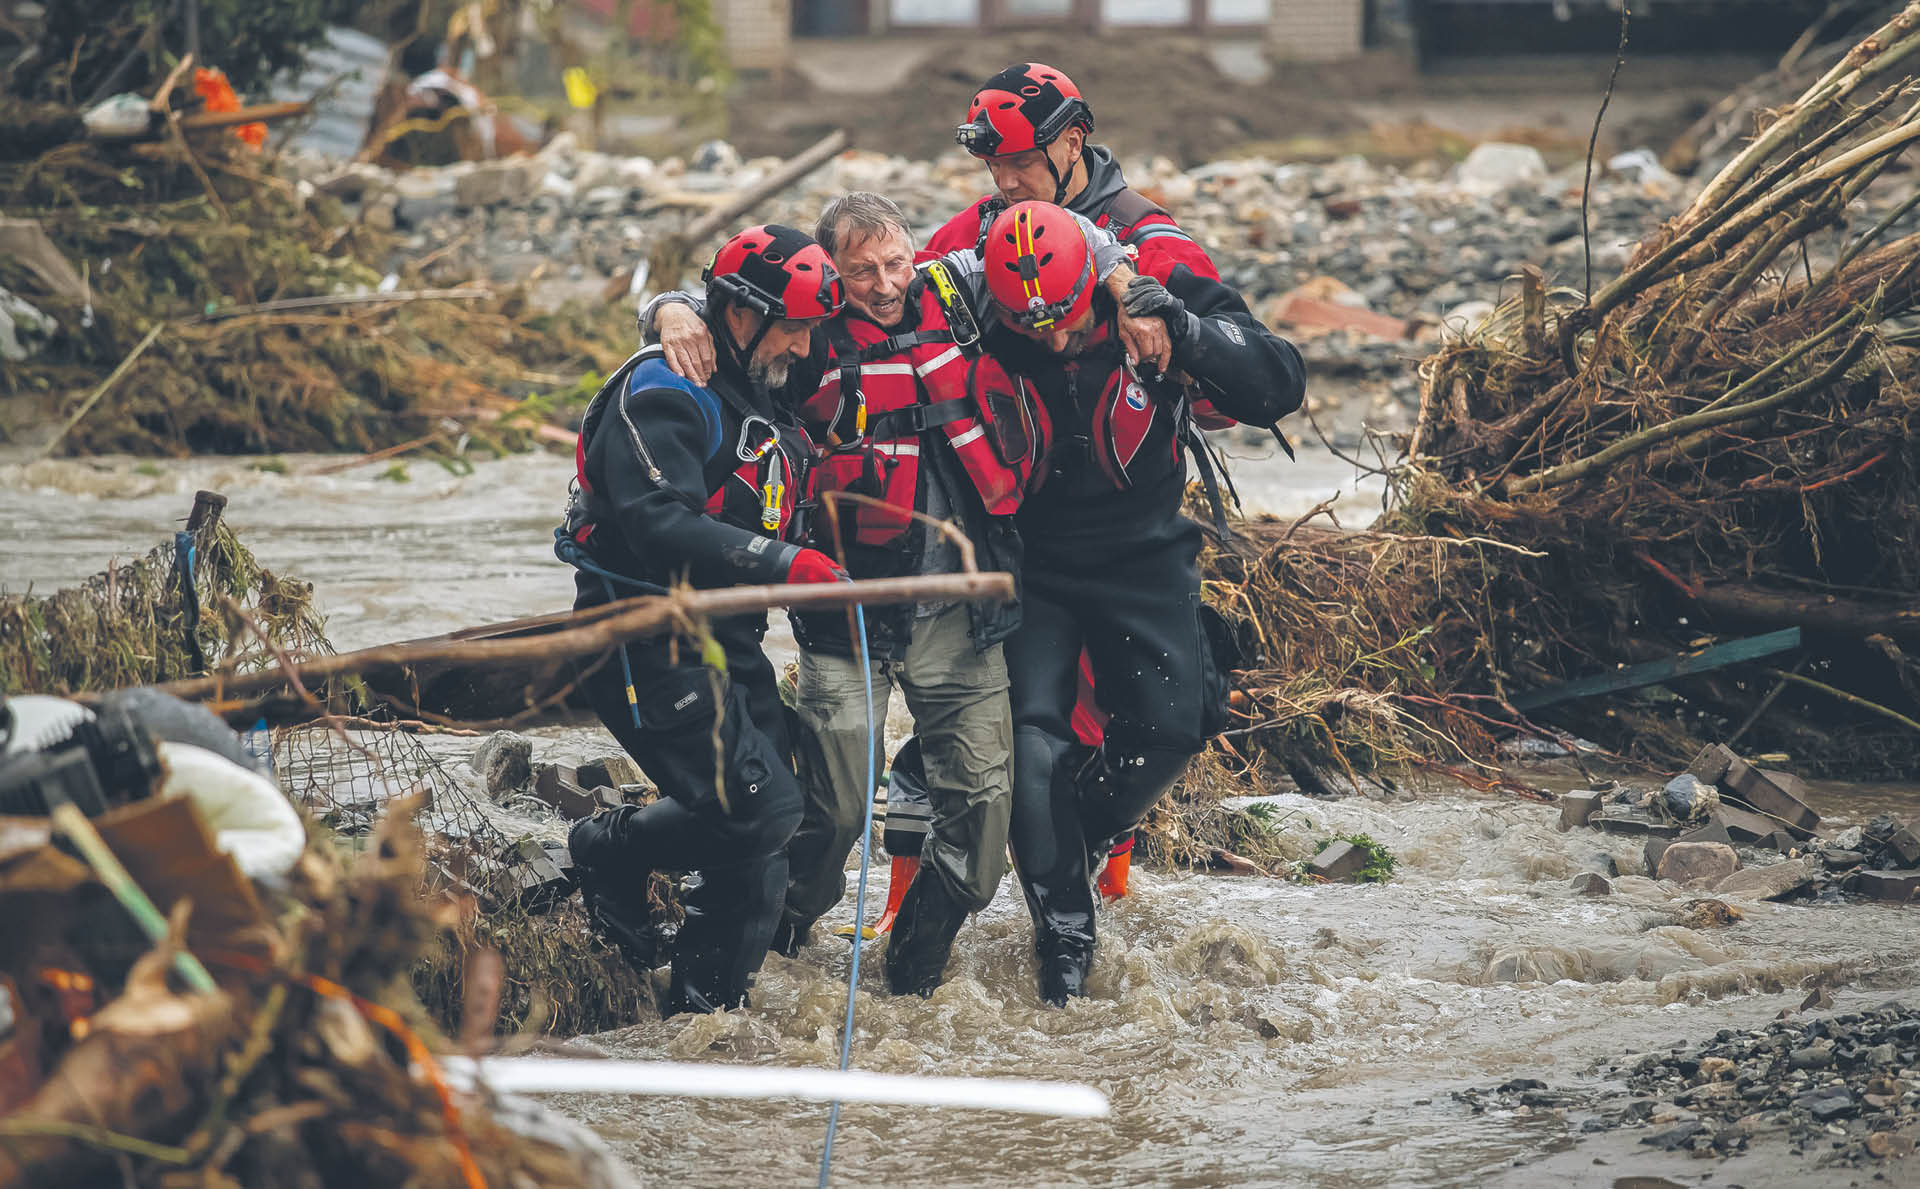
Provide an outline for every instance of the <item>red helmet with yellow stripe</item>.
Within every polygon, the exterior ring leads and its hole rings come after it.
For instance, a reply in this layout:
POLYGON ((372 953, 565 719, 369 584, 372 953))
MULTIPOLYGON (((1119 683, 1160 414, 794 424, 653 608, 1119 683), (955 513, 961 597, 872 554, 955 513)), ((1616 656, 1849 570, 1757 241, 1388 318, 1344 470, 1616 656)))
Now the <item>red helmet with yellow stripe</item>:
POLYGON ((988 233, 984 250, 984 265, 988 286, 1005 320, 1029 331, 1049 332, 1072 324, 1091 308, 1095 275, 1094 256, 1078 223, 1066 209, 1047 203, 1027 200, 1011 207, 997 216, 988 233))

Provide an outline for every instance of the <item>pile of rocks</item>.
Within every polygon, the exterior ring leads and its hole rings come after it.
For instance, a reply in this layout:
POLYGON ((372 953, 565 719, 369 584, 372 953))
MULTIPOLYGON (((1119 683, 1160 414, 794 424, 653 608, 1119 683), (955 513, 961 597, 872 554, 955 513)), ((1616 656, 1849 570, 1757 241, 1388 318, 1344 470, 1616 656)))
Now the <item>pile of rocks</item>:
POLYGON ((1860 1163, 1913 1155, 1920 1132, 1920 1011, 1893 1002, 1869 1011, 1806 1019, 1781 1019, 1754 1031, 1721 1030, 1706 1044, 1643 1057, 1627 1068, 1607 1071, 1624 1076, 1636 1100, 1584 1122, 1588 1132, 1624 1127, 1657 1127, 1640 1142, 1665 1150, 1721 1155, 1739 1151, 1760 1135, 1785 1135, 1796 1154, 1819 1154, 1823 1163, 1860 1163))
MULTIPOLYGON (((1418 401, 1413 366, 1441 333, 1470 333, 1524 263, 1542 268, 1551 284, 1583 289, 1590 246, 1594 279, 1609 279, 1624 265, 1636 243, 1684 205, 1688 187, 1640 151, 1597 162, 1589 189, 1583 164, 1551 173, 1534 148, 1488 143, 1457 164, 1429 160, 1404 169, 1355 156, 1324 164, 1285 163, 1251 156, 1182 169, 1165 156, 1123 162, 1130 183, 1169 209, 1209 252, 1259 316, 1301 342, 1317 380, 1313 401, 1365 389, 1378 423, 1404 423, 1418 401), (1315 301, 1290 302, 1305 285, 1315 301), (1582 193, 1590 235, 1582 236, 1582 193)), ((432 284, 533 282, 547 305, 569 298, 600 298, 611 278, 624 276, 660 242, 727 197, 754 184, 780 163, 774 157, 745 160, 724 142, 709 142, 687 158, 623 158, 583 149, 565 132, 533 156, 394 172, 361 162, 343 166, 319 158, 291 159, 303 183, 347 205, 347 214, 398 236, 392 271, 412 262, 432 284)), ((922 237, 980 196, 989 183, 984 168, 958 151, 930 161, 849 150, 760 206, 747 219, 809 228, 828 199, 851 190, 873 190, 896 200, 922 237)), ((1885 204, 1871 196, 1860 203, 1864 228, 1885 204)), ((1908 212, 1893 235, 1920 228, 1920 212, 1908 212)))
MULTIPOLYGON (((1166 157, 1125 162, 1129 181, 1167 207, 1212 252, 1225 278, 1243 292, 1257 313, 1300 338, 1320 378, 1383 379, 1393 400, 1409 406, 1416 396, 1411 366, 1444 322, 1464 331, 1490 307, 1503 282, 1530 261, 1561 283, 1577 284, 1584 272, 1580 216, 1581 169, 1549 173, 1534 149, 1484 145, 1457 167, 1436 161, 1403 170, 1354 157, 1328 164, 1289 164, 1258 158, 1224 160, 1183 171, 1166 157), (1378 315, 1359 329, 1331 321, 1290 325, 1279 303, 1318 277, 1333 306, 1378 315)), ((538 278, 566 296, 587 296, 647 257, 649 248, 725 197, 751 185, 779 162, 771 158, 744 160, 723 142, 711 142, 686 159, 619 158, 582 149, 565 133, 532 157, 393 172, 363 163, 340 166, 316 159, 293 162, 303 181, 347 206, 347 214, 398 236, 393 269, 412 261, 437 285, 482 277, 502 284, 538 278)), ((898 202, 923 236, 980 195, 989 179, 977 162, 958 152, 928 161, 850 150, 764 204, 749 218, 809 227, 827 199, 855 188, 883 192, 898 202)), ((1631 245, 1680 204, 1682 185, 1670 176, 1624 159, 1617 171, 1598 166, 1589 204, 1595 276, 1609 276, 1623 264, 1631 245)))
MULTIPOLYGON (((1698 1157, 1733 1156, 1766 1136, 1785 1138, 1793 1155, 1817 1158, 1820 1164, 1867 1164, 1914 1155, 1920 1135, 1920 1011, 1890 1002, 1870 1011, 1809 1018, 1782 1017, 1757 1030, 1722 1029, 1709 1041, 1598 1068, 1607 1083, 1623 1090, 1554 1089, 1540 1079, 1517 1077, 1497 1086, 1460 1090, 1451 1095, 1475 1114, 1558 1117, 1583 1134, 1645 1128, 1642 1145, 1698 1157)), ((1805 1006, 1831 1005, 1831 995, 1817 989, 1805 1006)))

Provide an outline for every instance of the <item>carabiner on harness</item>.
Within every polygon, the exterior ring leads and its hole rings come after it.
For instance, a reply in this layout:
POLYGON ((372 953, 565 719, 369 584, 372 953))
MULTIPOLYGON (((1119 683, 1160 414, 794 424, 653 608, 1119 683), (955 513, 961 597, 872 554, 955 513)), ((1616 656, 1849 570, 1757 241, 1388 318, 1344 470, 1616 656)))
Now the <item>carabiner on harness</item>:
POLYGON ((760 491, 762 505, 761 524, 768 532, 777 532, 781 526, 786 483, 784 455, 780 454, 778 431, 770 421, 757 416, 749 416, 743 420, 735 455, 743 462, 765 462, 760 491), (766 436, 755 445, 755 427, 762 429, 766 436))

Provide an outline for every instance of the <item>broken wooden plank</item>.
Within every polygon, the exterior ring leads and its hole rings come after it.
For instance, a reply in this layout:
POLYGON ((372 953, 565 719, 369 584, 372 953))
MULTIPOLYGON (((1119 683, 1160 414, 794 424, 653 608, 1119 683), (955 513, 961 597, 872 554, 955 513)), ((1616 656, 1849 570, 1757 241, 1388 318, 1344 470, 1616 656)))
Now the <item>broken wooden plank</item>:
POLYGON ((1526 712, 1578 698, 1639 688, 1760 658, 1798 647, 1801 641, 1800 628, 1792 627, 1764 635, 1731 641, 1664 660, 1643 663, 1522 694, 1511 699, 1514 709, 1526 712))
POLYGON ((269 123, 306 114, 311 108, 311 101, 294 102, 274 102, 249 106, 226 112, 205 111, 182 117, 179 122, 181 129, 187 132, 212 130, 253 123, 269 123))

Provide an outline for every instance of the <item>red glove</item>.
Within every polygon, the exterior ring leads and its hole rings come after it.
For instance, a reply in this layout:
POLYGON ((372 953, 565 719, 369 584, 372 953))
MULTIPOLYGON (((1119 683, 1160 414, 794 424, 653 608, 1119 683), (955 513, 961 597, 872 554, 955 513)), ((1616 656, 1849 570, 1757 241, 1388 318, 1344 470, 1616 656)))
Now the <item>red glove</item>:
POLYGON ((849 580, 847 575, 829 556, 815 549, 803 548, 795 556, 789 566, 786 581, 793 584, 826 583, 849 580))

